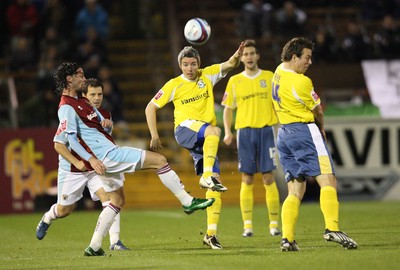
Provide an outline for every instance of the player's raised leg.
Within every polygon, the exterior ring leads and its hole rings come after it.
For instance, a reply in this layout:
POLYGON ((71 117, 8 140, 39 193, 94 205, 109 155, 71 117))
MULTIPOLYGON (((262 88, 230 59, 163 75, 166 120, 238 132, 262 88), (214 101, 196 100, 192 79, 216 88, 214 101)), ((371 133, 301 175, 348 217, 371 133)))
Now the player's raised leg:
POLYGON ((215 199, 213 198, 201 199, 190 196, 186 191, 179 177, 174 170, 172 170, 164 156, 158 153, 149 151, 144 151, 144 161, 142 169, 146 169, 155 168, 157 174, 161 181, 175 196, 181 203, 185 213, 190 214, 198 210, 203 210, 210 206, 214 203, 215 199))

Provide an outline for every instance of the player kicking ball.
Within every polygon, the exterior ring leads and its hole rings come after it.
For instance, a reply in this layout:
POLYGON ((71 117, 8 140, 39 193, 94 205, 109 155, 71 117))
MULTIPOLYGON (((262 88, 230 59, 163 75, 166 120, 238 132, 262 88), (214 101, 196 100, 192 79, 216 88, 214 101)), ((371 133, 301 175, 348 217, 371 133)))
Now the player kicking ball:
POLYGON ((202 199, 194 198, 186 192, 178 176, 170 167, 164 156, 150 151, 129 147, 120 147, 116 145, 108 132, 110 126, 98 110, 91 106, 89 101, 83 97, 78 97, 78 92, 83 86, 86 80, 83 69, 74 63, 62 63, 56 70, 54 76, 57 94, 61 95, 58 114, 60 122, 54 142, 68 140, 69 146, 100 175, 105 191, 109 193, 111 203, 100 213, 91 242, 84 252, 84 256, 104 256, 105 252, 101 247, 103 240, 113 221, 124 205, 125 201, 123 189, 123 173, 132 173, 138 170, 154 169, 161 181, 175 196, 181 203, 185 213, 189 214, 197 210, 206 208, 214 203, 214 199, 202 199))
MULTIPOLYGON (((68 148, 68 141, 66 141, 55 142, 55 149, 59 155, 60 164, 58 175, 58 195, 60 204, 53 205, 48 212, 46 212, 37 227, 36 236, 40 241, 44 238, 49 227, 54 220, 65 217, 71 213, 74 208, 75 203, 82 198, 82 194, 85 186, 87 187, 94 201, 100 200, 104 209, 109 204, 110 200, 109 196, 104 190, 100 177, 90 166, 90 164, 85 164, 83 160, 72 153, 68 148), (77 190, 74 196, 65 196, 69 193, 66 190, 73 187, 77 190)), ((88 99, 92 105, 98 109, 108 122, 110 133, 111 135, 112 127, 111 114, 101 108, 103 97, 103 86, 99 80, 95 79, 88 79, 85 84, 81 94, 88 99)), ((110 250, 130 250, 120 241, 120 213, 115 218, 113 223, 110 228, 109 232, 110 240, 110 250)))

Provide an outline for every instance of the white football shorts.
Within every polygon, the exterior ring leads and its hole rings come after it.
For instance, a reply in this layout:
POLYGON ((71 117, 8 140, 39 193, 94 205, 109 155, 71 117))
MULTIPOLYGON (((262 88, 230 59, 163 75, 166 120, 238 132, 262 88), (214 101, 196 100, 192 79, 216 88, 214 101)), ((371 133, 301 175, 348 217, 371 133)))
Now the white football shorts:
POLYGON ((90 192, 92 198, 95 202, 100 199, 94 194, 97 190, 103 187, 102 181, 98 174, 94 171, 82 172, 70 172, 62 170, 58 170, 58 183, 57 187, 58 195, 58 199, 57 203, 61 205, 72 205, 83 197, 83 192, 86 185, 90 192))

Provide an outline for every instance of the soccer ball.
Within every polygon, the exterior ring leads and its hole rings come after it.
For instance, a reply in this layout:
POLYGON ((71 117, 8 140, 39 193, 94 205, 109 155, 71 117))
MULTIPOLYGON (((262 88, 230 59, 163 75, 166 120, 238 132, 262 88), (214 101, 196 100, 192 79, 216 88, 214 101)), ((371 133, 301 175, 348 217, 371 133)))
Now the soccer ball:
POLYGON ((184 28, 184 35, 186 39, 190 44, 197 45, 201 45, 205 44, 208 40, 211 34, 211 30, 210 26, 204 19, 200 18, 194 18, 189 20, 186 24, 184 28))

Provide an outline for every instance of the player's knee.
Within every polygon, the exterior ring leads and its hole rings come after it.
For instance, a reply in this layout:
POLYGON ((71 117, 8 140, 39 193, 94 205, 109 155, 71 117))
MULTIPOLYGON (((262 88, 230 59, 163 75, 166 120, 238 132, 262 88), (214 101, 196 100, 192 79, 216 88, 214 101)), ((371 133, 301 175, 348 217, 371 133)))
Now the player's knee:
POLYGON ((123 208, 124 204, 125 206, 125 201, 123 197, 117 197, 119 198, 114 198, 114 203, 112 203, 120 208, 123 208))
POLYGON ((165 156, 164 156, 160 154, 158 154, 155 158, 155 160, 154 160, 157 166, 157 168, 160 168, 167 164, 168 162, 165 156))
POLYGON ((215 126, 209 125, 206 130, 205 135, 206 136, 212 135, 220 137, 221 133, 221 129, 219 127, 215 126))
POLYGON ((110 201, 110 197, 109 194, 104 191, 104 189, 101 189, 99 190, 95 193, 99 199, 102 203, 109 201, 110 201))
POLYGON ((165 156, 162 155, 156 152, 155 152, 150 151, 146 152, 146 157, 144 161, 143 165, 141 169, 159 169, 166 165, 168 162, 165 156))
POLYGON ((242 173, 242 182, 248 185, 252 185, 254 182, 254 175, 252 174, 242 173))
POLYGON ((266 173, 264 173, 263 176, 263 180, 264 184, 269 185, 275 182, 275 180, 274 175, 270 172, 266 173))
POLYGON ((109 201, 110 201, 110 200, 109 196, 108 196, 104 194, 100 195, 98 195, 99 200, 103 203, 109 201))

